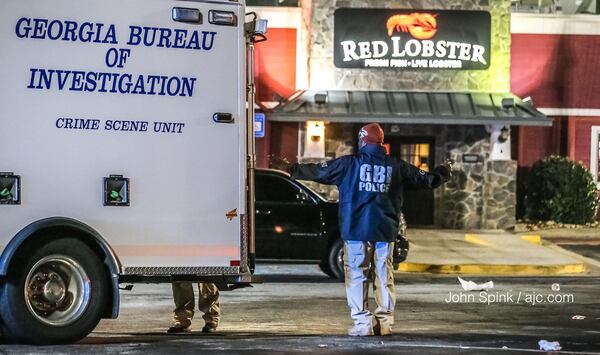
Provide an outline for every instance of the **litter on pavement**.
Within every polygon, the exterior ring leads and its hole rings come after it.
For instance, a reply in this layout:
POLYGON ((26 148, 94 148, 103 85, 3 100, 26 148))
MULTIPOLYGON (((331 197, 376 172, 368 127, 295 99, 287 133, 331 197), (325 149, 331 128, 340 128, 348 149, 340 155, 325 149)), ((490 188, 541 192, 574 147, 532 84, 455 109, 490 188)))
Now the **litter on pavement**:
POLYGON ((479 284, 469 280, 465 280, 460 277, 457 278, 460 282, 462 286, 465 291, 486 291, 493 288, 494 286, 493 281, 489 281, 485 283, 479 284))
POLYGON ((562 349, 559 342, 555 341, 551 342, 546 340, 540 340, 538 343, 540 350, 547 351, 558 351, 562 349))

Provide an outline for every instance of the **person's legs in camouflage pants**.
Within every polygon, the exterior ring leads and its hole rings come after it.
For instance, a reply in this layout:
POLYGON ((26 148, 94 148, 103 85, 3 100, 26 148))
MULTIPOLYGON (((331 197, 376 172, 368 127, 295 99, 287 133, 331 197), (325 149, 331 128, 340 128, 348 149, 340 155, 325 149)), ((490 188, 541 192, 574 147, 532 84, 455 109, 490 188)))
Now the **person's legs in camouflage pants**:
POLYGON ((204 313, 203 318, 205 321, 205 325, 203 328, 203 332, 214 332, 219 324, 220 316, 219 291, 217 287, 214 283, 198 283, 199 291, 198 309, 204 313))
POLYGON ((192 282, 173 282, 172 287, 173 295, 175 306, 173 313, 173 325, 168 332, 187 331, 191 325, 195 310, 195 305, 193 287, 192 282))
MULTIPOLYGON (((193 286, 191 282, 174 282, 172 286, 175 308, 173 312, 173 325, 168 332, 180 332, 189 331, 195 311, 195 299, 193 290, 193 286)), ((211 283, 198 283, 199 292, 198 303, 198 309, 204 313, 203 318, 206 324, 203 328, 203 332, 211 332, 215 331, 219 323, 220 319, 219 291, 215 284, 211 283)))

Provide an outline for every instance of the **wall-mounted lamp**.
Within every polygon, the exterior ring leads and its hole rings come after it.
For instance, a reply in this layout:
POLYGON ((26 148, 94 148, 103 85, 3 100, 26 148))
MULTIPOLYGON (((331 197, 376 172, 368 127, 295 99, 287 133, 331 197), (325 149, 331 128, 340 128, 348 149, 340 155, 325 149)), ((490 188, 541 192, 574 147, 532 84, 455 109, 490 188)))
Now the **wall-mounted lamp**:
POLYGON ((504 126, 500 131, 500 133, 498 137, 498 141, 499 143, 503 143, 507 141, 510 136, 510 129, 508 126, 504 126))
POLYGON ((327 97, 328 97, 327 93, 316 93, 314 96, 314 100, 316 104, 326 104, 327 102, 327 97))
POLYGON ((509 109, 514 107, 515 106, 515 102, 514 98, 503 98, 501 101, 502 108, 505 109, 509 109))
POLYGON ((307 136, 311 142, 316 143, 320 142, 324 137, 324 133, 325 129, 324 126, 324 122, 320 121, 307 121, 307 136))
POLYGON ((304 151, 302 156, 308 158, 323 158, 325 155, 325 126, 323 121, 307 121, 306 126, 306 138, 304 144, 304 151))

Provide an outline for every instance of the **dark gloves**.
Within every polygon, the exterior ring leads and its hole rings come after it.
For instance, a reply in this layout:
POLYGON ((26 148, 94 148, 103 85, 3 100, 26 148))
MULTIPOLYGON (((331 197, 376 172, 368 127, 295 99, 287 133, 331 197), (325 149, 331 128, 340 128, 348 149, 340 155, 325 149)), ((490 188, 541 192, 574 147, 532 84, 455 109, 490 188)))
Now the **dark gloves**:
POLYGON ((450 178, 452 175, 452 171, 454 168, 454 163, 457 163, 452 159, 446 159, 446 161, 441 166, 445 168, 448 172, 448 175, 447 179, 450 180, 450 178))
POLYGON ((449 180, 451 176, 451 173, 446 166, 442 165, 435 167, 432 173, 435 175, 439 175, 442 179, 442 181, 439 181, 439 176, 438 178, 433 185, 437 187, 438 186, 442 183, 443 183, 449 180))
POLYGON ((453 169, 454 160, 450 159, 446 159, 446 161, 441 165, 437 167, 433 170, 433 173, 439 175, 443 178, 443 181, 439 181, 434 184, 434 185, 438 185, 447 181, 451 178, 453 169))

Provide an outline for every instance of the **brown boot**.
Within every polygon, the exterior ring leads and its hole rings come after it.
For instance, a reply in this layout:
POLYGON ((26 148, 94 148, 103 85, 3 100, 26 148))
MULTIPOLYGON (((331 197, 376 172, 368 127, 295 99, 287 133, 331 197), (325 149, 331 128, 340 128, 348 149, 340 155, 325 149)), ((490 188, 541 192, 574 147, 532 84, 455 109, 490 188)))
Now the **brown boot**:
POLYGON ((175 324, 169 328, 168 327, 167 333, 171 334, 180 333, 186 333, 190 332, 190 327, 185 327, 179 323, 177 323, 175 324))
POLYGON ((379 322, 377 322, 373 327, 373 329, 374 335, 379 336, 391 336, 392 334, 392 328, 388 326, 383 326, 383 328, 379 322))
POLYGON ((208 323, 202 328, 202 332, 205 333, 212 333, 216 332, 217 329, 217 325, 213 323, 208 323))

